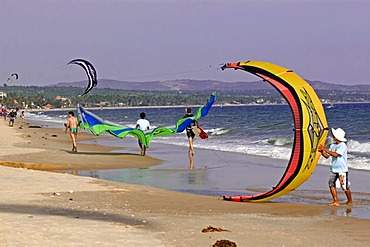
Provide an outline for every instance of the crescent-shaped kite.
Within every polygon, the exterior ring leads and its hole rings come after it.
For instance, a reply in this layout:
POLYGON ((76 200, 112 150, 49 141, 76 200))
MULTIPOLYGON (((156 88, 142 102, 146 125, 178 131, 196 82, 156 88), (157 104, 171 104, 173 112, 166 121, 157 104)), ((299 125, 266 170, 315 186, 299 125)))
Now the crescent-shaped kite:
POLYGON ((17 73, 12 73, 11 76, 6 80, 9 82, 13 82, 13 77, 15 77, 15 80, 18 80, 19 77, 17 73))
POLYGON ((98 83, 97 79, 97 75, 96 71, 94 67, 91 63, 86 60, 82 59, 75 59, 71 61, 66 65, 72 64, 76 64, 82 67, 85 71, 88 77, 88 84, 83 94, 82 94, 78 96, 82 96, 86 94, 90 91, 95 87, 96 87, 98 83))
POLYGON ((318 145, 325 143, 328 130, 325 113, 322 105, 318 97, 312 87, 295 73, 293 71, 268 62, 251 61, 243 62, 229 63, 222 66, 222 70, 230 68, 243 70, 259 77, 266 81, 276 88, 286 100, 290 107, 293 115, 294 127, 294 140, 292 153, 287 167, 282 177, 276 186, 269 191, 253 195, 235 196, 224 196, 225 200, 241 202, 247 201, 254 202, 259 202, 274 199, 290 192, 298 187, 308 179, 313 172, 320 157, 320 153, 317 150, 318 145))

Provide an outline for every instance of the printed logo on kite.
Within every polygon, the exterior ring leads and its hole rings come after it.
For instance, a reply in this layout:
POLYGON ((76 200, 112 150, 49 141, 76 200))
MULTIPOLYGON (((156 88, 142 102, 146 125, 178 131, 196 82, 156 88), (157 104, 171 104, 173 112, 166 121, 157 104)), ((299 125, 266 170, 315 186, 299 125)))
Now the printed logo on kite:
POLYGON ((82 94, 78 96, 82 96, 86 94, 92 90, 93 88, 97 86, 98 82, 97 77, 97 73, 94 67, 91 63, 84 59, 73 59, 75 60, 71 60, 67 65, 72 64, 76 64, 82 67, 85 71, 87 75, 88 79, 88 84, 83 94, 82 94))

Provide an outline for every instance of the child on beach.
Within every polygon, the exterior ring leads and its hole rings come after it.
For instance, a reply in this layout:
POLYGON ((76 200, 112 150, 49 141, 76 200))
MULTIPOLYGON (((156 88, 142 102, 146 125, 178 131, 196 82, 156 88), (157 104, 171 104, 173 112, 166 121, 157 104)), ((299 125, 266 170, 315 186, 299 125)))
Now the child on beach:
MULTIPOLYGON (((144 118, 146 118, 146 114, 143 112, 141 112, 140 115, 140 119, 138 119, 135 128, 138 129, 139 129, 143 131, 145 130, 149 130, 150 126, 150 122, 149 121, 144 118)), ((146 147, 143 145, 142 144, 140 140, 138 140, 138 144, 141 150, 141 155, 145 156, 146 152, 146 147)))
POLYGON ((352 205, 351 191, 349 187, 348 176, 347 152, 347 148, 345 135, 345 131, 340 128, 334 129, 332 127, 332 135, 334 139, 335 143, 330 145, 330 148, 328 149, 323 145, 319 144, 318 151, 322 153, 323 157, 327 158, 332 157, 331 162, 331 171, 328 182, 330 191, 334 201, 329 204, 331 206, 338 206, 339 204, 336 187, 336 182, 338 178, 341 185, 342 190, 344 191, 347 198, 347 205, 352 205))
POLYGON ((68 119, 66 124, 65 125, 66 129, 65 131, 66 133, 69 127, 70 131, 70 135, 72 142, 72 152, 77 152, 77 146, 76 142, 78 130, 78 122, 76 117, 74 117, 74 113, 71 111, 69 112, 68 113, 68 119))
MULTIPOLYGON (((193 133, 192 127, 198 125, 197 121, 195 121, 189 125, 186 129, 186 133, 188 138, 189 146, 188 154, 189 158, 189 164, 190 162, 189 169, 194 169, 194 155, 193 140, 195 136, 194 131, 193 133)), ((191 117, 195 116, 191 113, 191 108, 186 108, 185 110, 186 114, 182 117, 185 118, 191 117)))

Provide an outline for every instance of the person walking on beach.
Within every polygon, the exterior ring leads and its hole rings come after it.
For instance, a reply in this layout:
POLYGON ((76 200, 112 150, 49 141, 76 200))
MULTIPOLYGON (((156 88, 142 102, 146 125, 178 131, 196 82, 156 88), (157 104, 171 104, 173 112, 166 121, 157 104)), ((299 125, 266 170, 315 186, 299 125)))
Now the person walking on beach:
MULTIPOLYGON (((190 166, 189 164, 189 169, 194 169, 194 151, 193 142, 195 135, 195 134, 191 128, 198 125, 198 122, 196 120, 190 124, 186 129, 186 133, 188 138, 189 146, 188 152, 189 160, 190 166)), ((194 116, 191 111, 191 108, 186 108, 185 110, 186 114, 182 117, 185 118, 192 117, 194 116)))
POLYGON ((24 123, 25 113, 26 112, 22 111, 20 117, 20 128, 22 128, 24 123))
POLYGON ((340 128, 335 129, 331 129, 335 143, 331 144, 329 149, 324 146, 325 145, 319 144, 318 151, 322 153, 323 157, 328 158, 331 156, 331 171, 328 182, 330 191, 334 201, 329 204, 331 206, 338 206, 339 202, 336 187, 336 181, 339 179, 342 190, 344 191, 347 198, 347 205, 353 205, 352 199, 351 192, 348 180, 348 175, 347 152, 347 148, 345 135, 345 131, 340 128))
POLYGON ((14 127, 15 120, 16 116, 16 112, 15 109, 12 109, 9 114, 9 126, 14 127))
POLYGON ((5 106, 3 104, 1 110, 4 120, 5 121, 6 121, 7 115, 7 110, 5 106))
MULTIPOLYGON (((135 128, 138 129, 143 130, 141 131, 149 130, 150 126, 150 122, 149 121, 144 118, 146 118, 146 114, 143 112, 141 112, 140 115, 140 119, 138 119, 135 128)), ((145 156, 146 152, 146 147, 142 144, 140 140, 138 140, 138 144, 141 150, 141 155, 145 156)))
POLYGON ((68 117, 66 125, 65 123, 66 129, 65 131, 66 133, 69 128, 70 130, 70 135, 72 142, 72 150, 73 152, 77 152, 77 146, 76 142, 78 130, 78 122, 76 117, 74 117, 74 113, 71 111, 69 112, 68 113, 68 117))

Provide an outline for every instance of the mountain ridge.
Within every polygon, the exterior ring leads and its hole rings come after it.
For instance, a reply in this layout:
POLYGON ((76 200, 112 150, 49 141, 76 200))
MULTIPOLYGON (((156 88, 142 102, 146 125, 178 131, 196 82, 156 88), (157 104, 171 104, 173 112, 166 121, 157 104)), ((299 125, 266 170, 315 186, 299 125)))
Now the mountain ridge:
MULTIPOLYGON (((234 82, 227 82, 212 80, 201 80, 181 79, 161 81, 150 81, 136 82, 107 79, 100 79, 97 87, 102 88, 145 91, 213 91, 211 90, 220 91, 244 91, 263 90, 274 89, 270 84, 261 81, 245 82, 240 81, 234 82)), ((305 80, 316 90, 349 91, 370 91, 370 84, 345 85, 325 82, 317 80, 305 80)), ((63 82, 47 85, 49 87, 86 87, 88 81, 69 82, 63 82)))

